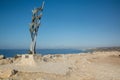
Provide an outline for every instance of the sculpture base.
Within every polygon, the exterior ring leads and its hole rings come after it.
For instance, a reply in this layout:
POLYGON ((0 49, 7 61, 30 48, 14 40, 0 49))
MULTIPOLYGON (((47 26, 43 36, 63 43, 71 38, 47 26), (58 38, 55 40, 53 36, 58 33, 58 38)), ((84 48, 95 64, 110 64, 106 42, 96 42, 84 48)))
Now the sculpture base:
POLYGON ((26 66, 36 66, 36 63, 34 59, 34 55, 30 54, 25 54, 21 56, 21 60, 15 65, 26 66))
POLYGON ((36 54, 35 50, 34 52, 30 51, 29 52, 28 54, 34 54, 32 55, 36 54))

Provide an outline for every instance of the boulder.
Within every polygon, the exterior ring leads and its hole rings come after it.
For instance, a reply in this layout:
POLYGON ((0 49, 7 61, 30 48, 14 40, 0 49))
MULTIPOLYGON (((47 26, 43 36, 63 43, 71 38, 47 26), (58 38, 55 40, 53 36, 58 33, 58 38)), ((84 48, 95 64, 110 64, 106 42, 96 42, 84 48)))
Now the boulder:
POLYGON ((23 55, 17 54, 17 56, 16 54, 14 58, 16 59, 21 57, 23 55))
POLYGON ((13 63, 13 60, 8 58, 6 59, 4 59, 0 60, 0 65, 3 65, 13 63))
POLYGON ((5 58, 5 56, 4 55, 0 55, 0 60, 5 58))
POLYGON ((16 70, 12 69, 3 69, 5 70, 0 70, 0 78, 5 79, 3 78, 8 78, 16 74, 18 72, 16 70))
POLYGON ((49 62, 51 60, 49 58, 45 57, 43 59, 44 62, 49 62))

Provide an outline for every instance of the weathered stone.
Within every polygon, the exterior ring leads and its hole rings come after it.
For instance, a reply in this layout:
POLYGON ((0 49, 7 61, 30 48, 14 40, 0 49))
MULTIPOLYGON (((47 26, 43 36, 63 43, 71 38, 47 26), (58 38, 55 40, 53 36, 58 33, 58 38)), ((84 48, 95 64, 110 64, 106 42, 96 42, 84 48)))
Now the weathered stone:
POLYGON ((55 57, 62 57, 62 55, 60 54, 55 54, 55 57))
POLYGON ((12 69, 3 69, 5 70, 0 70, 0 78, 5 79, 3 78, 8 78, 16 74, 18 72, 16 70, 12 69))
POLYGON ((7 59, 9 58, 0 60, 0 65, 5 65, 6 64, 13 63, 13 60, 11 59, 7 59))
POLYGON ((37 60, 41 61, 42 59, 42 55, 38 54, 35 54, 34 56, 35 60, 37 60))
POLYGON ((5 58, 5 56, 4 55, 0 55, 0 60, 5 58))
POLYGON ((21 60, 17 63, 16 64, 16 65, 25 66, 36 66, 36 61, 35 63, 34 56, 33 55, 25 54, 26 55, 22 55, 21 60))
POLYGON ((18 54, 13 58, 17 59, 15 58, 19 58, 23 55, 18 54))
POLYGON ((44 56, 43 61, 46 62, 50 61, 49 58, 45 57, 44 56))

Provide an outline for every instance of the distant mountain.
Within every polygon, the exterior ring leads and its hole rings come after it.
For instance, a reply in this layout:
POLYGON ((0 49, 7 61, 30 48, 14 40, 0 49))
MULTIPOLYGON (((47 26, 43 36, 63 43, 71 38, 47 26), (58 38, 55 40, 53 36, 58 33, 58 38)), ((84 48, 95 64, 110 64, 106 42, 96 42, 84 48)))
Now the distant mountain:
POLYGON ((120 51, 120 47, 101 47, 97 48, 91 49, 89 50, 96 51, 120 51))

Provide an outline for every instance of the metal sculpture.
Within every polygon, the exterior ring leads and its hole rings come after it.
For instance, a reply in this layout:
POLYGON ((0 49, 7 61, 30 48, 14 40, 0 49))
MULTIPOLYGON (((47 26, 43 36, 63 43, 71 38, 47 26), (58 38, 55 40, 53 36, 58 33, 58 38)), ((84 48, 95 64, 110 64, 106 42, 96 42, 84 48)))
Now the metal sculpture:
POLYGON ((32 9, 32 21, 30 25, 30 30, 29 28, 30 32, 32 41, 31 40, 30 50, 30 54, 35 54, 36 52, 36 39, 38 31, 41 21, 42 13, 44 5, 44 2, 43 2, 41 7, 37 8, 36 7, 33 11, 32 9))

